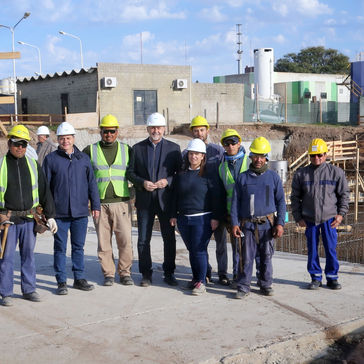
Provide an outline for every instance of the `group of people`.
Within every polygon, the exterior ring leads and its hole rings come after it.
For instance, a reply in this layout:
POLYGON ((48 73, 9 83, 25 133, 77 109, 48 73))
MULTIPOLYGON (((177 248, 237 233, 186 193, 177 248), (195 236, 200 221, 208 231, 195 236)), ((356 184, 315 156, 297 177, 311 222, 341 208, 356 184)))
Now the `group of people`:
MULTIPOLYGON (((256 261, 257 281, 261 294, 272 296, 274 239, 283 235, 286 212, 285 196, 281 180, 277 173, 267 168, 271 145, 265 137, 258 137, 251 143, 249 155, 241 143, 243 139, 235 129, 228 129, 223 132, 220 145, 209 143, 209 124, 203 116, 192 118, 190 126, 193 137, 182 154, 178 144, 164 138, 166 123, 164 116, 155 112, 146 119, 148 137, 132 147, 118 140, 119 130, 118 119, 109 114, 103 117, 100 124, 100 140, 80 151, 75 144, 75 129, 70 123, 62 122, 57 129, 58 148, 49 138, 49 129, 43 126, 38 129, 37 162, 26 154, 30 138, 28 129, 22 125, 15 125, 8 133, 8 152, 0 161, 0 226, 2 239, 0 266, 0 295, 4 306, 12 306, 14 258, 18 241, 21 260, 21 287, 23 298, 36 302, 41 299, 36 290, 36 274, 34 258, 38 205, 42 207, 41 217, 54 236, 54 268, 58 295, 68 295, 66 263, 67 240, 70 233, 72 269, 74 278, 73 287, 85 291, 95 289, 85 278, 84 265, 84 247, 90 210, 94 220, 98 241, 97 253, 106 286, 113 286, 117 270, 121 285, 130 286, 134 284, 131 272, 133 257, 131 233, 131 206, 129 189, 132 183, 135 189, 135 206, 137 211, 138 239, 137 243, 139 270, 142 276, 140 287, 152 286, 151 236, 154 222, 157 215, 163 240, 164 256, 163 267, 165 283, 171 286, 179 285, 175 275, 176 242, 175 231, 176 226, 188 250, 192 276, 186 287, 194 296, 203 294, 211 278, 211 267, 207 250, 212 234, 215 236, 218 280, 220 284, 236 288, 236 299, 249 295, 254 263, 256 261), (233 278, 229 280, 227 270, 227 230, 232 244, 233 278), (118 252, 116 267, 111 238, 115 235, 118 252)), ((327 262, 325 271, 328 287, 338 290, 338 262, 336 256, 336 229, 348 210, 348 188, 343 170, 326 163, 327 146, 322 139, 314 139, 309 148, 311 164, 295 173, 292 185, 292 213, 299 226, 305 226, 308 245, 308 269, 312 279, 309 289, 321 287, 322 273, 317 251, 320 230, 323 236, 327 262)))

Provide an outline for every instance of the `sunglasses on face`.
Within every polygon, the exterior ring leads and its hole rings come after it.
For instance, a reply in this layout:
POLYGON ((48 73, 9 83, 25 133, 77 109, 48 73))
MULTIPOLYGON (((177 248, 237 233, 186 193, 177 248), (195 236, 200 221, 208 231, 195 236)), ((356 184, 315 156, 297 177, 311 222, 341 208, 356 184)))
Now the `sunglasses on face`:
POLYGON ((311 154, 310 157, 312 158, 319 157, 317 158, 321 158, 325 155, 323 154, 311 154))
POLYGON ((238 144, 238 142, 230 140, 226 141, 224 141, 223 143, 223 147, 224 146, 226 147, 230 145, 234 145, 238 144))
POLYGON ((16 147, 20 147, 21 146, 22 148, 26 148, 28 144, 26 141, 20 141, 16 142, 12 142, 12 145, 16 147))
POLYGON ((104 135, 105 133, 105 135, 110 133, 111 134, 115 134, 116 132, 116 130, 104 130, 102 131, 104 135))

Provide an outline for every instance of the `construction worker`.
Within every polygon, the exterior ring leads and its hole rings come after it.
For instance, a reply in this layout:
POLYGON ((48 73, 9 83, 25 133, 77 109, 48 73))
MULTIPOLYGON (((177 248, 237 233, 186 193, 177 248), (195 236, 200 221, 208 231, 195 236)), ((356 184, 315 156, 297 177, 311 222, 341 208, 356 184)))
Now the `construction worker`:
POLYGON ((242 251, 242 270, 238 277, 236 298, 241 299, 249 294, 254 260, 258 248, 260 259, 260 290, 262 294, 269 296, 273 294, 272 284, 273 276, 272 257, 274 253, 274 238, 282 236, 286 210, 285 197, 281 180, 276 172, 268 169, 267 159, 271 146, 265 137, 257 137, 250 146, 250 153, 251 163, 247 171, 239 174, 235 182, 234 190, 231 207, 231 216, 233 227, 232 231, 236 238, 244 236, 245 240, 242 251))
MULTIPOLYGON (((193 137, 201 139, 206 145, 206 173, 212 176, 217 176, 219 172, 219 166, 223 159, 224 150, 220 145, 209 143, 208 139, 210 126, 205 118, 199 115, 191 119, 190 130, 192 131, 193 137)), ((227 255, 226 234, 226 230, 222 221, 221 221, 214 233, 216 244, 216 256, 218 269, 219 283, 226 286, 230 284, 227 274, 227 255)), ((208 265, 207 279, 211 282, 211 266, 208 265)))
POLYGON ((104 277, 104 286, 113 286, 116 271, 112 245, 112 236, 114 232, 119 253, 118 256, 118 273, 120 277, 120 283, 124 285, 133 285, 133 281, 131 277, 131 269, 133 257, 131 231, 132 227, 131 222, 131 209, 128 182, 125 176, 127 166, 129 165, 129 157, 131 153, 131 148, 127 145, 117 140, 119 129, 119 123, 115 116, 108 114, 102 118, 100 126, 101 141, 86 147, 83 151, 90 156, 91 161, 99 191, 101 202, 101 209, 99 219, 95 221, 95 225, 98 239, 98 256, 104 277))
POLYGON ((34 230, 34 212, 39 203, 42 205, 44 214, 47 219, 47 223, 52 233, 57 232, 57 225, 54 219, 55 213, 54 202, 43 172, 35 160, 25 156, 30 137, 28 129, 22 125, 16 125, 8 132, 8 153, 0 159, 0 220, 2 224, 2 232, 1 236, 3 257, 0 261, 0 294, 2 298, 2 306, 12 306, 14 258, 16 247, 19 240, 19 251, 21 258, 21 290, 25 299, 36 302, 40 301, 40 297, 36 290, 36 274, 34 252, 36 237, 34 230))
POLYGON ((54 264, 55 274, 58 286, 56 291, 57 295, 68 295, 66 265, 66 255, 68 234, 70 230, 72 268, 74 279, 73 287, 80 290, 87 291, 94 289, 93 285, 88 283, 84 274, 84 247, 87 230, 89 210, 88 205, 90 199, 92 216, 96 221, 100 211, 100 202, 98 189, 89 157, 74 145, 75 133, 74 127, 67 122, 62 122, 57 129, 57 138, 59 146, 57 150, 47 155, 44 160, 43 167, 54 199, 56 210, 56 219, 58 230, 54 237, 54 264))
POLYGON ((150 243, 154 220, 157 214, 164 245, 164 260, 163 264, 164 276, 164 281, 171 286, 179 285, 174 275, 176 250, 175 228, 169 224, 169 211, 172 198, 172 191, 171 187, 174 178, 181 165, 181 154, 179 145, 164 138, 163 139, 166 123, 164 116, 159 113, 153 113, 147 117, 147 130, 149 137, 133 146, 133 156, 130 161, 126 176, 134 185, 136 190, 136 200, 135 205, 137 210, 138 232, 138 243, 139 270, 142 275, 142 279, 140 283, 141 287, 149 287, 152 283, 152 273, 153 273, 151 256, 150 243))
POLYGON ((38 163, 42 166, 45 156, 54 151, 57 149, 57 145, 50 139, 50 132, 47 126, 40 126, 37 130, 37 135, 38 139, 36 152, 38 156, 38 163))
POLYGON ((231 203, 235 181, 239 174, 247 170, 249 166, 249 159, 244 147, 241 144, 242 138, 236 130, 232 129, 226 129, 221 136, 221 143, 225 151, 223 161, 219 167, 219 175, 224 185, 226 191, 227 213, 226 225, 227 229, 230 234, 230 239, 232 246, 233 272, 233 284, 236 285, 239 263, 239 250, 241 254, 240 241, 232 235, 231 216, 230 217, 231 209, 231 203))
POLYGON ((224 204, 220 203, 219 196, 224 196, 223 185, 216 174, 212 180, 206 173, 206 144, 197 137, 189 142, 182 170, 178 174, 173 188, 174 196, 174 200, 170 222, 172 226, 178 226, 178 229, 189 252, 189 257, 193 276, 191 281, 187 283, 187 289, 192 289, 192 295, 202 295, 206 290, 206 277, 208 261, 207 249, 212 232, 216 229, 219 222, 225 211, 224 204))
POLYGON ((319 238, 320 232, 325 252, 326 260, 325 273, 328 287, 335 290, 341 289, 338 279, 339 262, 336 255, 337 235, 337 228, 341 223, 349 208, 349 191, 347 182, 344 171, 340 168, 326 162, 328 149, 324 140, 317 138, 312 140, 309 146, 308 151, 311 164, 296 171, 292 180, 291 201, 292 214, 297 224, 302 227, 306 227, 305 234, 307 239, 308 255, 308 261, 307 268, 312 280, 307 288, 313 290, 318 289, 322 284, 322 271, 318 252, 319 238))

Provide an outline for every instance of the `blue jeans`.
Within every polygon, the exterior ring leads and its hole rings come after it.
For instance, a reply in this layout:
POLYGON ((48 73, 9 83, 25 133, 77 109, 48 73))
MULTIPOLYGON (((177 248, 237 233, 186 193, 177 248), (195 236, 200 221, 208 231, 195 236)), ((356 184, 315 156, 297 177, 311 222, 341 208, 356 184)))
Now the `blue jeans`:
POLYGON ((322 271, 318 252, 319 240, 319 236, 321 231, 322 240, 325 251, 326 260, 325 271, 326 279, 329 281, 338 279, 339 264, 336 253, 337 237, 337 232, 336 228, 330 228, 333 218, 323 223, 318 225, 306 221, 307 227, 305 233, 307 239, 308 257, 307 269, 310 274, 312 279, 322 281, 322 271))
POLYGON ((67 281, 66 264, 66 255, 68 235, 68 230, 70 230, 71 248, 72 270, 74 274, 74 280, 84 279, 84 247, 87 230, 88 221, 88 217, 82 217, 78 218, 57 218, 56 221, 58 226, 58 230, 54 237, 54 267, 56 279, 59 284, 67 281))
POLYGON ((152 266, 150 243, 154 221, 156 214, 158 217, 159 223, 164 245, 164 257, 163 268, 165 275, 173 274, 175 269, 176 246, 175 231, 174 227, 171 226, 169 222, 169 215, 161 210, 158 204, 154 204, 147 209, 137 209, 138 235, 138 240, 137 244, 139 261, 139 270, 142 275, 147 277, 151 277, 153 271, 152 266))
POLYGON ((208 266, 208 259, 207 248, 212 234, 211 223, 211 213, 206 215, 198 216, 189 216, 179 215, 177 219, 177 225, 183 240, 189 252, 189 256, 193 277, 194 280, 206 283, 206 274, 208 266))
MULTIPOLYGON (((0 262, 0 295, 4 296, 11 296, 13 293, 13 283, 14 259, 17 243, 19 240, 19 251, 21 259, 21 290, 23 294, 31 293, 36 290, 36 272, 34 254, 34 249, 36 240, 36 236, 33 231, 34 223, 33 221, 25 221, 22 223, 9 226, 7 241, 3 258, 0 262)), ((4 231, 2 231, 1 238, 2 238, 4 231)))

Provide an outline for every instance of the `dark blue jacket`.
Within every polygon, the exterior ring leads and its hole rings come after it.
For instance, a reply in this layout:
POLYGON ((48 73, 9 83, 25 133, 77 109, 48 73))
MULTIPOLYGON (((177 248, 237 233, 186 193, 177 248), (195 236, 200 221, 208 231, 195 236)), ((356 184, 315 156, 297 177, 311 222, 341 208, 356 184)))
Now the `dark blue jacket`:
POLYGON ((205 212, 212 212, 212 218, 218 220, 222 218, 225 213, 225 208, 226 204, 224 202, 225 191, 221 180, 216 176, 212 178, 205 176, 199 176, 199 170, 186 170, 178 173, 175 179, 173 187, 174 195, 173 203, 171 205, 170 217, 177 217, 177 214, 187 215, 205 212))
POLYGON ((276 224, 284 225, 286 208, 284 191, 280 177, 275 171, 268 170, 261 174, 255 174, 252 170, 248 169, 247 171, 240 174, 237 179, 234 188, 231 211, 232 225, 239 225, 241 218, 261 217, 272 213, 277 212, 276 224))
MULTIPOLYGON (((151 144, 149 138, 148 138, 136 144, 132 148, 133 153, 130 159, 126 174, 127 179, 133 183, 136 191, 136 200, 135 205, 137 209, 147 209, 152 205, 153 201, 152 197, 153 193, 144 189, 144 180, 152 181, 151 171, 152 163, 148 151, 151 144)), ((173 179, 180 168, 182 161, 181 153, 179 145, 166 139, 162 139, 159 152, 158 150, 159 159, 156 165, 155 181, 166 178, 169 184, 164 188, 156 190, 156 193, 160 208, 165 212, 168 210, 172 197, 172 189, 173 179)))
POLYGON ((75 218, 89 216, 88 202, 91 201, 91 210, 100 210, 100 200, 97 186, 90 160, 87 155, 74 146, 74 153, 70 156, 60 149, 57 150, 47 155, 43 163, 43 169, 50 186, 53 196, 56 208, 56 218, 65 218, 70 217, 75 218))

